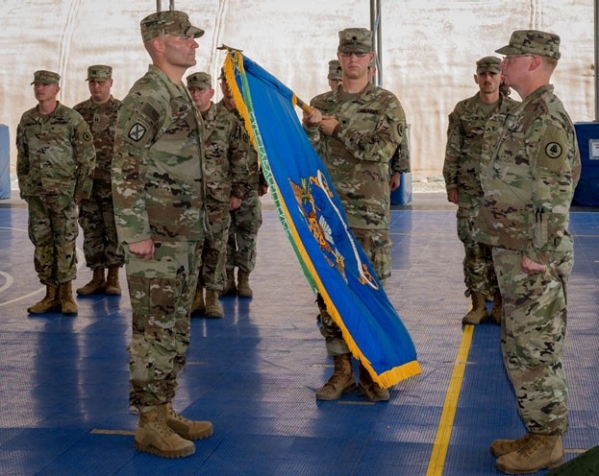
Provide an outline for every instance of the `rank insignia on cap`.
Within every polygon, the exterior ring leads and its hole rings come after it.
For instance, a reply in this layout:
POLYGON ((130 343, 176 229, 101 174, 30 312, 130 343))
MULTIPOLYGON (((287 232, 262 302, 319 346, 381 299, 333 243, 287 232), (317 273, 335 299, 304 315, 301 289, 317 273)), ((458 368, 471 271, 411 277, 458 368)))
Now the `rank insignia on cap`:
POLYGON ((137 142, 143 138, 147 130, 146 126, 139 122, 136 122, 131 128, 128 134, 128 137, 134 141, 137 142))

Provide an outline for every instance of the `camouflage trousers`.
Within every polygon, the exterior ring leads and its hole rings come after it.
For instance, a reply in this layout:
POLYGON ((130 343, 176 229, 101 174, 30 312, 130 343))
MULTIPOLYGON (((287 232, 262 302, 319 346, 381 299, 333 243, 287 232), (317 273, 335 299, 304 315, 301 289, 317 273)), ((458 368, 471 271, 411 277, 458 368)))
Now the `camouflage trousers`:
POLYGON ((77 264, 76 241, 79 230, 77 224, 77 210, 73 197, 66 195, 52 195, 50 196, 30 196, 25 198, 28 204, 28 231, 29 237, 34 246, 34 264, 35 270, 42 284, 56 287, 60 284, 75 280, 77 272, 77 264))
POLYGON ((567 397, 568 393, 562 358, 566 331, 567 312, 566 305, 566 286, 573 264, 572 238, 565 235, 552 257, 545 272, 532 275, 527 274, 521 270, 522 252, 493 247, 493 259, 503 301, 504 314, 502 319, 501 344, 504 363, 516 395, 518 410, 524 424, 529 432, 552 435, 565 433, 568 427, 567 397))
POLYGON ((128 348, 131 390, 130 395, 130 404, 137 407, 157 405, 172 401, 177 388, 177 377, 186 362, 186 354, 190 341, 190 309, 196 289, 203 242, 157 242, 154 258, 150 260, 141 259, 126 251, 126 272, 132 310, 132 337, 128 348))
POLYGON ((473 224, 478 214, 477 210, 459 208, 457 214, 457 231, 459 239, 464 244, 465 256, 463 262, 464 281, 466 288, 465 294, 467 297, 476 292, 480 293, 486 296, 493 296, 498 290, 497 279, 493 265, 492 248, 485 244, 474 241, 473 236, 473 224))
POLYGON ((79 206, 79 216, 78 221, 83 231, 84 240, 83 247, 86 264, 90 269, 107 268, 111 266, 122 266, 124 262, 124 253, 118 240, 115 222, 111 186, 110 181, 100 180, 94 180, 91 199, 83 199, 79 206))
MULTIPOLYGON (((370 260, 380 282, 384 285, 385 281, 391 274, 391 258, 390 254, 391 242, 388 230, 351 229, 370 260)), ((349 353, 350 349, 343 338, 341 330, 327 310, 322 298, 319 294, 316 301, 320 311, 317 317, 319 329, 325 340, 327 352, 330 356, 334 356, 349 353)))
POLYGON ((257 191, 251 191, 246 195, 238 209, 230 212, 231 218, 231 222, 228 235, 227 258, 226 268, 228 273, 232 272, 235 267, 239 268, 240 270, 248 273, 252 272, 256 265, 257 237, 259 229, 262 224, 262 220, 261 203, 257 191))
POLYGON ((202 255, 202 265, 200 270, 199 281, 198 285, 210 290, 223 291, 225 286, 226 274, 225 268, 227 255, 227 246, 228 234, 231 221, 231 215, 229 211, 229 203, 218 202, 210 198, 207 202, 207 218, 209 229, 204 243, 202 255))

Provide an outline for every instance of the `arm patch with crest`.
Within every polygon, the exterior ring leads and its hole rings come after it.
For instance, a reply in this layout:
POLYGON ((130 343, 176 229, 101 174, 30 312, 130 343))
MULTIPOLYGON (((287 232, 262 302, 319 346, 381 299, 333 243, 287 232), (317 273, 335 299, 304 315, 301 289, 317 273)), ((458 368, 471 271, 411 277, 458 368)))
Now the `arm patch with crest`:
POLYGON ((563 168, 569 148, 567 135, 563 129, 550 124, 546 129, 544 136, 540 139, 538 153, 538 158, 537 163, 539 167, 546 169, 552 172, 559 172, 563 168))
POLYGON ((144 103, 138 111, 137 114, 132 115, 127 124, 127 138, 139 145, 143 145, 150 140, 158 129, 160 120, 160 114, 150 103, 144 103))

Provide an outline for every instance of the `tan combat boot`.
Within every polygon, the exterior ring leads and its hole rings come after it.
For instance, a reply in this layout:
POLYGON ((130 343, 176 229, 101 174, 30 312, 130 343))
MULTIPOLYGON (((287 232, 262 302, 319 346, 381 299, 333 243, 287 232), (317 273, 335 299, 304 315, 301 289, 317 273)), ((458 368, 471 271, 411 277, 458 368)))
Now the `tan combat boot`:
POLYGON ((487 310, 485 304, 485 298, 483 294, 478 292, 472 292, 471 297, 472 305, 472 309, 464 316, 462 320, 462 324, 470 324, 474 325, 478 324, 482 321, 487 318, 487 310))
POLYGON ((225 287, 222 293, 222 295, 236 295, 237 293, 237 289, 235 281, 234 268, 233 269, 227 270, 226 273, 227 278, 226 281, 225 287))
POLYGON ((496 468, 500 471, 510 474, 522 474, 535 473, 543 469, 550 469, 555 468, 563 464, 565 460, 561 439, 559 435, 552 435, 530 434, 525 444, 517 450, 499 457, 496 461, 496 468))
POLYGON ((213 433, 213 424, 209 421, 196 421, 185 418, 177 414, 172 407, 171 402, 166 405, 166 424, 181 437, 187 440, 200 440, 210 437, 213 433))
POLYGON ((77 289, 76 292, 79 295, 85 296, 94 294, 103 293, 106 287, 106 281, 104 275, 104 268, 93 268, 93 276, 90 282, 89 282, 82 287, 77 289))
POLYGON ((508 439, 497 439, 493 441, 490 446, 490 450, 493 456, 497 458, 506 454, 516 451, 525 445, 531 435, 532 434, 528 433, 523 436, 514 440, 508 439))
POLYGON ((61 307, 60 298, 59 300, 58 295, 57 288, 48 284, 46 287, 46 294, 44 298, 40 301, 28 308, 27 311, 32 314, 41 314, 52 311, 59 310, 61 307))
POLYGON ((63 314, 68 315, 77 315, 78 311, 77 305, 73 298, 72 291, 72 281, 70 281, 59 285, 59 297, 61 305, 61 310, 63 314))
POLYGON ((141 408, 139 414, 139 422, 135 435, 134 444, 135 448, 139 451, 150 453, 156 456, 166 458, 180 458, 189 456, 195 453, 195 445, 190 441, 183 438, 167 425, 166 412, 166 405, 159 405, 141 408))
POLYGON ((492 309, 490 315, 491 320, 495 323, 500 325, 502 317, 502 300, 501 295, 499 291, 497 291, 494 296, 492 309))
POLYGON ((121 295, 121 289, 119 279, 119 274, 120 266, 116 265, 108 267, 108 273, 107 277, 106 282, 105 294, 110 295, 121 295))
POLYGON ((325 384, 325 385, 316 391, 316 400, 324 400, 328 401, 332 400, 336 400, 340 398, 342 394, 353 390, 356 386, 351 363, 351 354, 349 353, 334 356, 334 373, 325 384))
POLYGON ((360 361, 359 370, 359 380, 358 387, 371 402, 386 401, 390 400, 390 394, 388 389, 384 389, 372 379, 372 377, 366 368, 365 368, 360 361))
POLYGON ((215 290, 206 289, 206 294, 205 309, 204 313, 206 317, 219 318, 223 318, 224 314, 223 309, 218 298, 219 296, 219 292, 215 290))
POLYGON ((191 315, 195 315, 203 313, 205 309, 204 294, 204 289, 202 286, 198 286, 195 294, 191 309, 191 315))
POLYGON ((237 292, 238 296, 248 298, 252 297, 253 293, 251 288, 249 284, 249 275, 251 274, 240 270, 238 270, 238 275, 237 292))

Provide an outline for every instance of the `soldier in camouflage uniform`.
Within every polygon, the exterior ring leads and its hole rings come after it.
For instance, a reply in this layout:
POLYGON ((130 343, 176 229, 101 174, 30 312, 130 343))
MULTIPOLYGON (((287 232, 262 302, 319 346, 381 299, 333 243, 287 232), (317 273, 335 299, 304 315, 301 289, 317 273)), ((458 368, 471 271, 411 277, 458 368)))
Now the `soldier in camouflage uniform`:
POLYGON ((231 218, 227 248, 226 278, 227 280, 223 294, 249 298, 254 294, 249 283, 250 273, 255 269, 257 254, 257 237, 259 229, 262 224, 262 214, 260 197, 268 192, 268 186, 260 168, 257 152, 251 145, 241 117, 237 111, 232 93, 227 84, 223 73, 221 71, 221 90, 223 94, 223 98, 217 105, 235 114, 239 121, 243 136, 248 148, 248 159, 247 163, 249 170, 247 181, 248 188, 238 209, 230 210, 231 218), (235 278, 235 271, 237 267, 237 282, 235 278))
POLYGON ((335 90, 341 84, 342 80, 342 71, 341 66, 339 61, 335 59, 328 62, 329 70, 327 78, 329 86, 331 90, 335 90))
MULTIPOLYGON (((360 28, 351 28, 339 32, 338 57, 342 67, 343 78, 341 87, 315 97, 311 102, 312 112, 304 115, 304 129, 327 168, 346 213, 353 232, 369 258, 379 279, 383 283, 391 274, 390 239, 390 174, 389 161, 402 142, 406 125, 405 113, 397 97, 390 92, 372 85, 369 79, 368 68, 374 57, 371 31, 360 28)), ((316 392, 316 398, 322 400, 335 400, 355 386, 351 363, 351 354, 338 326, 334 323, 322 300, 318 295, 320 329, 325 338, 328 352, 334 358, 335 370, 328 382, 316 392)), ((390 393, 374 382, 366 369, 360 364, 360 388, 371 401, 387 401, 390 393)))
POLYGON ((472 97, 459 102, 449 116, 446 150, 443 171, 449 201, 458 205, 457 215, 457 230, 459 239, 464 244, 465 256, 463 262, 464 281, 466 286, 465 296, 471 298, 472 308, 462 319, 462 323, 475 325, 488 318, 485 302, 486 296, 493 296, 492 320, 497 323, 501 323, 501 299, 492 262, 491 247, 475 241, 473 236, 472 227, 479 210, 483 193, 480 182, 479 173, 483 140, 494 142, 492 130, 498 130, 496 124, 502 123, 506 113, 518 103, 500 94, 500 86, 502 79, 499 57, 489 56, 477 60, 474 80, 480 90, 472 97))
POLYGON ((76 278, 77 265, 76 242, 78 233, 76 204, 90 196, 92 185, 91 174, 95 161, 93 139, 88 126, 79 113, 57 101, 60 76, 54 72, 42 70, 34 72, 34 93, 39 105, 23 113, 17 129, 17 174, 21 198, 27 202, 29 214, 28 232, 34 247, 34 265, 41 283, 46 286, 46 295, 41 301, 28 308, 29 313, 38 314, 60 309, 66 315, 77 315, 78 309, 72 294, 72 280, 76 278))
POLYGON ((204 142, 205 150, 205 163, 207 196, 206 201, 207 216, 210 232, 204 243, 202 261, 197 288, 191 312, 204 312, 205 317, 224 318, 223 310, 218 298, 224 290, 228 232, 231 220, 230 211, 238 210, 248 190, 246 181, 249 174, 247 133, 244 138, 243 129, 235 114, 227 110, 221 102, 215 105, 211 100, 214 94, 211 76, 203 71, 187 76, 187 87, 204 120, 205 134, 204 142), (204 300, 204 288, 206 288, 206 295, 204 300))
POLYGON ((87 80, 91 95, 89 99, 76 105, 74 109, 80 113, 89 126, 93 135, 96 152, 96 165, 93 172, 93 185, 91 197, 82 201, 79 207, 79 222, 84 234, 84 242, 83 249, 87 266, 93 270, 92 280, 75 292, 80 295, 89 295, 100 293, 111 295, 120 295, 119 270, 124 263, 124 253, 118 241, 114 217, 111 184, 111 169, 116 121, 120 101, 111 95, 112 80, 112 67, 105 65, 93 65, 88 68, 87 80), (108 268, 108 275, 105 279, 105 268, 108 268))
POLYGON ((561 436, 568 428, 567 385, 562 361, 567 320, 566 287, 573 263, 573 240, 568 231, 569 209, 581 167, 574 126, 562 103, 554 94, 550 79, 560 57, 560 37, 554 34, 535 30, 520 30, 512 33, 509 44, 495 51, 506 55, 501 64, 506 84, 516 90, 523 102, 508 113, 498 143, 483 152, 481 179, 484 197, 475 225, 476 240, 492 246, 493 262, 503 300, 501 346, 504 363, 515 392, 518 411, 527 430, 526 435, 515 440, 494 440, 491 445, 498 470, 512 474, 525 474, 560 465, 564 460, 561 436))
POLYGON ((187 14, 175 10, 150 14, 141 21, 141 35, 152 62, 147 73, 135 83, 123 101, 118 114, 112 170, 112 188, 118 237, 125 249, 127 279, 132 310, 132 335, 128 350, 130 358, 130 404, 139 409, 139 421, 134 441, 136 449, 166 458, 185 457, 196 452, 192 440, 207 438, 213 433, 212 423, 205 421, 192 421, 182 417, 174 411, 172 403, 177 387, 177 377, 185 364, 190 338, 190 308, 197 284, 205 228, 204 203, 205 192, 202 143, 203 126, 201 117, 182 81, 186 69, 195 64, 196 39, 205 32, 192 25, 187 14))

